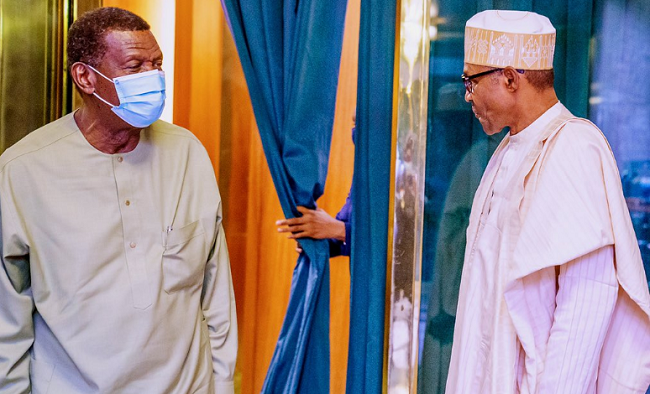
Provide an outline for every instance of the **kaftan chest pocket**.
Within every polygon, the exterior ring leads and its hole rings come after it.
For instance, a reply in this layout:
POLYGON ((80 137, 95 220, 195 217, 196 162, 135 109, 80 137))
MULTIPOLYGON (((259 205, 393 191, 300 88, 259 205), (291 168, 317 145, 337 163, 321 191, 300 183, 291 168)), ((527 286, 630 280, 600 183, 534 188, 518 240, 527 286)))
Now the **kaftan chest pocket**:
POLYGON ((166 293, 171 293, 183 289, 188 289, 200 286, 202 283, 207 254, 204 228, 199 220, 178 228, 162 232, 162 240, 164 248, 162 263, 163 287, 166 293))

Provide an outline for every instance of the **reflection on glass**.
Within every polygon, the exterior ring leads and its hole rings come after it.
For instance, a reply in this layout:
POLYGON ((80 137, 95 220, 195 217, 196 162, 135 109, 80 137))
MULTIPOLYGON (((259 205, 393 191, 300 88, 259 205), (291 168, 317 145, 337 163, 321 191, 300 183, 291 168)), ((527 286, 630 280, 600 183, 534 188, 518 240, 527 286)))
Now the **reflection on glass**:
POLYGON ((388 359, 388 393, 408 393, 415 392, 418 347, 417 336, 420 293, 419 279, 421 255, 421 232, 422 226, 424 162, 425 158, 428 66, 428 0, 403 0, 401 13, 399 83, 398 100, 395 176, 393 256, 388 359))
POLYGON ((627 202, 635 232, 637 237, 645 269, 647 280, 650 286, 650 154, 646 154, 649 160, 631 161, 625 161, 624 168, 622 173, 623 189, 627 202))
POLYGON ((646 0, 629 0, 609 1, 601 0, 596 2, 595 13, 595 51, 589 109, 590 117, 603 131, 610 143, 618 163, 624 191, 639 244, 647 277, 650 270, 650 89, 636 81, 645 80, 650 72, 650 3, 646 0))

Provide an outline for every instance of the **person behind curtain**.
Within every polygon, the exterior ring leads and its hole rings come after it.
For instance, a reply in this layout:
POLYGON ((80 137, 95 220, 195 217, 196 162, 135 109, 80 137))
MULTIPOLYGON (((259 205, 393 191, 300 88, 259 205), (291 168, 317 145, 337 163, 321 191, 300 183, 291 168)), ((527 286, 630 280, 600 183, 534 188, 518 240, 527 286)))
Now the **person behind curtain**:
MULTIPOLYGON (((351 188, 344 205, 334 218, 321 208, 317 208, 313 210, 303 206, 298 206, 297 209, 303 215, 299 217, 279 220, 275 223, 280 233, 288 233, 287 238, 296 240, 296 251, 302 254, 302 249, 298 240, 306 237, 317 239, 327 239, 329 244, 330 257, 345 256, 350 256, 351 245, 350 243, 352 207, 352 202, 350 196, 351 188)), ((352 141, 355 141, 356 116, 353 116, 352 141)))
POLYGON ((70 28, 67 42, 68 68, 83 102, 78 110, 29 134, 0 156, 0 189, 2 250, 0 276, 0 393, 182 393, 234 393, 233 376, 237 351, 237 323, 227 247, 222 226, 221 202, 211 162, 201 143, 189 131, 159 120, 165 101, 165 81, 162 69, 163 55, 146 21, 135 14, 118 8, 100 8, 82 15, 70 28))
POLYGON ((553 85, 553 61, 555 30, 548 18, 531 12, 489 10, 479 13, 467 21, 465 33, 465 98, 488 135, 493 135, 508 127, 509 131, 491 158, 474 198, 470 217, 446 393, 644 393, 650 382, 650 298, 638 246, 630 219, 614 157, 604 136, 596 126, 584 119, 576 118, 558 101, 553 85))
POLYGON ((296 207, 303 216, 289 219, 282 219, 275 222, 278 227, 278 232, 285 233, 289 233, 287 238, 292 239, 296 239, 296 252, 303 253, 298 239, 308 237, 316 239, 327 239, 330 247, 330 257, 345 256, 350 256, 350 220, 352 212, 352 205, 349 193, 344 205, 334 218, 321 208, 317 208, 314 210, 302 206, 296 207))

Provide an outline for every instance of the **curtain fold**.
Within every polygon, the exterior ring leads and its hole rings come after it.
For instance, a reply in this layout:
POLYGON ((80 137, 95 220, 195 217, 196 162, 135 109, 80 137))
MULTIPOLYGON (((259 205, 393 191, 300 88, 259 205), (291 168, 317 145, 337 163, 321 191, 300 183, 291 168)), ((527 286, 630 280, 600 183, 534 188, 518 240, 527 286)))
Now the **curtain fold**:
MULTIPOLYGON (((325 2, 314 0, 221 0, 244 71, 267 163, 285 216, 294 217, 298 215, 296 207, 300 205, 315 208, 317 199, 322 195, 326 178, 332 130, 346 6, 346 0, 336 0, 325 2)), ((261 393, 329 393, 329 251, 327 241, 306 239, 300 241, 304 252, 299 256, 293 275, 288 309, 261 393)))
POLYGON ((358 87, 355 144, 355 160, 352 196, 353 202, 352 222, 350 328, 346 393, 378 394, 382 392, 386 290, 386 278, 388 259, 388 221, 390 185, 393 100, 393 81, 396 14, 396 2, 387 0, 362 0, 359 44, 358 87))

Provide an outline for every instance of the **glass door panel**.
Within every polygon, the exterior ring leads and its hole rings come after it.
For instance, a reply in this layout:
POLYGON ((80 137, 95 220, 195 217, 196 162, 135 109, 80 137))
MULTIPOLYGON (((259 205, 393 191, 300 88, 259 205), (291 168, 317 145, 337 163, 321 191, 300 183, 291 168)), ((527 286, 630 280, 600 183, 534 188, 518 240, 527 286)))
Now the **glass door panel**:
POLYGON ((464 24, 471 16, 486 8, 531 10, 549 17, 558 31, 554 65, 556 77, 555 86, 560 99, 576 116, 586 116, 597 124, 608 138, 617 159, 624 190, 637 236, 647 274, 650 269, 650 91, 644 82, 650 71, 650 2, 643 0, 563 0, 555 3, 529 0, 477 0, 462 2, 450 0, 432 0, 430 8, 430 27, 429 95, 420 309, 418 393, 444 394, 451 350, 465 246, 465 234, 474 193, 489 158, 505 132, 493 137, 487 137, 464 99, 464 87, 459 77, 463 70, 464 24))

